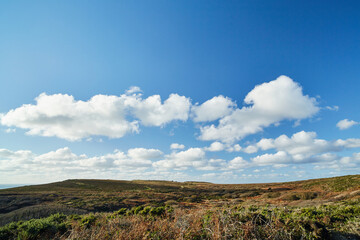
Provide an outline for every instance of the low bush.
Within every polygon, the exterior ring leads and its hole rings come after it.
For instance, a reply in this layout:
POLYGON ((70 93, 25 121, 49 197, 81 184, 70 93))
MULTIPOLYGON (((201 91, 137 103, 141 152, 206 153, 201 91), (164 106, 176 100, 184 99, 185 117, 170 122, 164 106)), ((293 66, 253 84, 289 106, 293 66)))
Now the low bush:
POLYGON ((89 215, 87 215, 82 218, 81 217, 80 223, 81 221, 81 226, 86 227, 84 228, 88 228, 92 226, 96 221, 97 217, 95 215, 91 214, 89 215))
POLYGON ((47 218, 39 219, 33 219, 28 221, 22 222, 23 221, 15 222, 11 223, 0 228, 0 239, 22 239, 26 240, 39 239, 45 239, 49 236, 59 235, 64 233, 69 227, 69 224, 66 222, 67 218, 64 214, 54 214, 47 218))

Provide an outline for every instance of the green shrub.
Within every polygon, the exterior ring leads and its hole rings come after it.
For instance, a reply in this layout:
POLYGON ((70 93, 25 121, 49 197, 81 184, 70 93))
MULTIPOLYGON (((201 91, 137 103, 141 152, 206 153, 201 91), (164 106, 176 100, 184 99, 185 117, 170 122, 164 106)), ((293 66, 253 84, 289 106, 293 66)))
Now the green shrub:
POLYGON ((157 208, 152 208, 150 211, 150 215, 155 216, 160 216, 165 214, 166 210, 166 208, 164 207, 155 207, 157 208))
POLYGON ((142 211, 144 207, 142 206, 137 206, 139 207, 135 207, 133 212, 135 213, 133 214, 139 214, 140 212, 141 211, 142 211))
POLYGON ((83 217, 80 221, 81 225, 82 226, 86 228, 88 228, 93 225, 96 221, 97 217, 95 215, 91 214, 89 215, 87 215, 83 217))
POLYGON ((127 213, 128 209, 126 208, 122 208, 115 212, 117 215, 125 215, 127 213))
POLYGON ((4 226, 0 228, 0 239, 15 239, 13 238, 22 239, 38 239, 45 238, 43 236, 50 237, 48 236, 53 236, 57 233, 64 233, 69 226, 66 222, 66 216, 62 214, 54 214, 47 218, 39 219, 33 219, 24 222, 20 221, 16 223, 14 222, 4 226))
POLYGON ((142 208, 144 209, 138 212, 140 215, 144 215, 145 216, 149 214, 149 213, 152 209, 152 207, 150 206, 146 206, 148 207, 142 208))

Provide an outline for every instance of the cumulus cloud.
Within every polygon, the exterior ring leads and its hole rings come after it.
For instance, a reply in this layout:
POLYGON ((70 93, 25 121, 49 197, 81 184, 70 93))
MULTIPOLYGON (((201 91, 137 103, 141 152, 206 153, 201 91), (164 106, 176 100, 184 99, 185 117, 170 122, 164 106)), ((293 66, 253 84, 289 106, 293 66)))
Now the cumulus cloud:
POLYGON ((102 135, 114 138, 123 137, 127 132, 139 132, 137 121, 128 122, 125 118, 125 107, 121 98, 114 96, 96 95, 86 102, 82 101, 75 101, 72 96, 65 94, 60 94, 48 95, 44 93, 37 96, 35 105, 27 104, 10 111, 1 118, 1 124, 8 126, 13 126, 26 129, 29 129, 28 134, 32 135, 51 136, 55 136, 73 141, 88 137, 92 135, 102 135))
POLYGON ((184 149, 185 147, 185 145, 176 143, 172 143, 170 146, 170 149, 175 150, 180 149, 184 149))
POLYGON ((46 165, 70 165, 74 163, 75 162, 87 159, 87 155, 79 155, 79 156, 73 153, 72 152, 68 147, 64 147, 66 148, 62 148, 55 150, 57 151, 51 151, 47 153, 37 156, 34 158, 34 162, 46 165))
POLYGON ((81 176, 101 178, 102 177, 108 177, 124 176, 127 178, 130 176, 142 177, 140 173, 147 174, 155 172, 162 175, 166 172, 172 171, 175 176, 174 170, 180 171, 188 169, 194 169, 203 171, 222 170, 220 171, 235 170, 240 170, 250 165, 239 156, 228 162, 222 159, 207 159, 204 150, 200 148, 192 148, 179 152, 175 152, 165 155, 158 149, 133 148, 125 152, 116 149, 113 153, 90 157, 85 154, 74 154, 69 147, 59 148, 59 149, 42 154, 36 154, 26 150, 14 151, 4 149, 0 149, 0 171, 3 179, 5 173, 11 173, 11 176, 29 174, 35 175, 41 178, 46 176, 51 179, 55 176, 60 176, 63 178, 72 178, 81 176))
POLYGON ((241 157, 236 157, 230 161, 229 162, 227 166, 227 169, 234 170, 239 170, 250 166, 249 162, 248 162, 241 157))
POLYGON ((65 94, 57 94, 49 95, 42 93, 35 100, 36 104, 26 104, 0 115, 0 123, 5 126, 27 129, 27 135, 54 136, 72 141, 83 139, 89 139, 94 136, 106 136, 110 138, 120 138, 129 133, 138 133, 141 125, 162 127, 173 121, 187 121, 190 115, 194 122, 208 122, 220 119, 218 124, 201 126, 199 139, 206 140, 220 141, 228 144, 241 139, 247 135, 254 134, 273 124, 277 125, 285 119, 298 121, 312 116, 319 110, 315 99, 303 94, 301 86, 286 76, 280 76, 276 80, 256 86, 253 90, 248 93, 244 100, 247 105, 241 108, 236 108, 236 103, 229 98, 221 95, 214 97, 200 105, 192 105, 190 98, 176 94, 171 94, 163 102, 159 94, 143 98, 140 87, 132 86, 125 93, 119 96, 97 95, 86 101, 75 100, 73 96, 65 94))
POLYGON ((360 123, 353 120, 344 119, 340 121, 335 125, 341 130, 343 130, 348 129, 353 126, 358 124, 360 123))
POLYGON ((168 155, 165 155, 165 159, 163 160, 153 162, 153 167, 156 169, 186 170, 192 168, 198 170, 208 171, 217 170, 225 171, 232 170, 240 170, 252 166, 249 162, 245 160, 241 157, 236 157, 229 161, 222 159, 209 159, 206 157, 206 153, 204 149, 200 148, 191 148, 186 150, 178 152, 174 152, 168 155))
MULTIPOLYGON (((360 139, 349 138, 344 140, 340 139, 333 141, 329 141, 322 139, 317 139, 317 134, 314 132, 309 132, 301 131, 294 134, 290 138, 285 135, 280 136, 274 140, 270 139, 266 139, 273 144, 272 148, 275 148, 279 150, 283 150, 288 152, 293 155, 303 154, 304 155, 312 155, 320 153, 328 152, 333 151, 340 151, 344 149, 352 148, 356 148, 360 147, 360 139)), ((264 148, 265 144, 262 141, 262 149, 265 150, 270 148, 270 146, 264 148)))
POLYGON ((346 140, 339 139, 335 141, 334 145, 338 147, 347 148, 359 148, 360 146, 360 139, 352 138, 348 138, 350 139, 344 139, 346 140))
POLYGON ((244 152, 249 154, 254 153, 258 151, 258 148, 256 146, 250 145, 243 149, 244 152))
POLYGON ((152 159, 150 160, 158 159, 164 155, 162 154, 164 153, 157 149, 153 149, 137 148, 133 148, 128 150, 128 154, 127 155, 132 159, 152 159))
POLYGON ((352 153, 354 154, 350 157, 343 157, 340 159, 340 163, 344 165, 351 166, 355 167, 357 165, 355 164, 360 164, 360 153, 352 153))
POLYGON ((262 166, 262 165, 277 164, 282 164, 289 163, 292 159, 290 155, 283 151, 279 151, 278 153, 272 154, 267 153, 259 156, 254 157, 252 160, 255 164, 262 166))
POLYGON ((69 147, 65 147, 39 155, 33 153, 30 151, 13 151, 5 149, 0 149, 0 171, 7 171, 11 170, 36 172, 40 174, 46 172, 51 172, 59 174, 66 173, 66 171, 74 171, 80 174, 83 172, 91 173, 112 171, 120 173, 126 173, 130 171, 140 171, 151 168, 153 161, 155 161, 162 158, 163 154, 160 150, 156 149, 134 148, 128 150, 127 153, 117 150, 112 153, 103 155, 90 157, 84 154, 77 155, 71 151, 69 147))
POLYGON ((215 97, 214 97, 200 105, 196 105, 192 107, 192 111, 193 119, 196 122, 200 122, 213 121, 228 115, 233 111, 236 106, 236 105, 230 98, 220 95, 215 97))
POLYGON ((190 106, 191 106, 190 99, 183 96, 179 96, 178 94, 171 94, 167 100, 166 99, 162 105, 161 101, 161 97, 158 95, 154 95, 142 100, 138 98, 132 103, 131 107, 133 108, 132 110, 136 118, 140 119, 141 123, 146 126, 162 126, 174 120, 186 121, 188 118, 190 106))
POLYGON ((199 168, 204 166, 206 161, 205 156, 205 152, 203 149, 199 148, 189 148, 189 149, 182 151, 178 152, 174 152, 168 155, 166 155, 164 160, 161 160, 153 163, 154 168, 155 167, 161 168, 180 169, 186 169, 190 167, 199 168))
MULTIPOLYGON (((29 129, 27 133, 31 135, 50 136, 54 136, 72 141, 78 140, 96 135, 106 136, 112 138, 121 138, 126 134, 131 132, 135 133, 139 132, 139 121, 146 126, 162 126, 174 120, 187 120, 190 107, 190 99, 176 94, 172 94, 162 103, 159 95, 154 95, 142 100, 141 94, 137 94, 129 95, 125 94, 118 96, 96 95, 87 101, 75 100, 74 97, 66 94, 59 94, 49 95, 42 93, 35 99, 37 104, 26 104, 18 108, 11 110, 7 113, 1 116, 1 124, 7 126, 12 126, 25 129, 29 129)), ((134 87, 127 91, 134 92, 139 90, 134 87)))
POLYGON ((210 146, 205 148, 206 151, 216 152, 217 151, 223 151, 225 149, 225 145, 220 142, 213 142, 210 146))
POLYGON ((259 169, 268 166, 275 168, 287 167, 291 164, 317 164, 314 168, 350 169, 354 170, 360 167, 360 153, 354 153, 350 156, 340 156, 333 152, 351 148, 360 147, 360 139, 351 139, 328 141, 317 139, 313 132, 299 132, 290 137, 281 136, 275 139, 262 140, 253 146, 260 150, 265 149, 276 149, 275 153, 267 152, 246 160, 240 156, 236 156, 230 160, 215 158, 207 158, 205 148, 191 148, 177 152, 172 152, 166 155, 158 149, 132 148, 125 151, 115 150, 114 152, 97 156, 88 156, 84 154, 76 154, 67 147, 62 148, 42 154, 36 154, 27 150, 13 151, 6 149, 0 149, 0 179, 15 178, 19 176, 31 175, 31 179, 36 176, 40 179, 46 178, 51 181, 77 177, 106 178, 142 178, 152 176, 162 176, 172 180, 175 175, 183 175, 195 170, 202 171, 218 171, 220 175, 228 171, 239 172, 252 167, 259 169), (61 176, 61 179, 54 179, 55 176, 61 176), (322 150, 315 150, 318 146, 322 150))
POLYGON ((316 139, 317 136, 315 132, 309 132, 301 131, 294 134, 290 137, 282 135, 275 139, 262 139, 254 145, 249 145, 245 150, 250 147, 255 150, 261 150, 266 151, 274 148, 277 152, 273 154, 266 153, 251 159, 255 164, 264 165, 274 164, 295 163, 327 162, 335 160, 339 158, 337 155, 331 152, 339 152, 345 149, 358 148, 360 147, 360 139, 346 139, 344 140, 340 139, 332 141, 328 141, 323 139, 316 139))
POLYGON ((348 170, 353 171, 360 170, 360 153, 353 153, 352 156, 347 156, 343 157, 333 154, 328 154, 330 155, 326 158, 330 158, 326 161, 319 162, 315 165, 314 169, 332 169, 339 172, 339 171, 344 170, 348 170))
POLYGON ((321 139, 316 139, 316 132, 310 132, 300 131, 300 132, 293 134, 290 139, 287 135, 282 135, 275 139, 263 139, 256 145, 263 150, 267 150, 273 148, 277 149, 279 151, 283 151, 288 153, 292 155, 296 159, 301 160, 313 155, 330 151, 340 151, 341 149, 334 143, 321 139))
POLYGON ((249 92, 245 98, 244 102, 249 105, 239 109, 234 110, 231 114, 219 119, 219 123, 216 127, 214 124, 205 126, 200 128, 201 134, 199 139, 204 140, 219 140, 225 142, 231 142, 239 140, 248 135, 256 133, 263 130, 263 128, 279 122, 286 119, 291 120, 297 120, 312 117, 318 110, 316 99, 302 94, 302 87, 287 76, 280 76, 276 80, 256 86, 253 90, 249 92))
POLYGON ((230 146, 226 149, 226 151, 231 152, 238 152, 242 150, 242 147, 238 144, 234 144, 236 145, 230 146))
POLYGON ((13 151, 6 149, 0 149, 0 160, 2 164, 0 165, 2 165, 5 163, 2 161, 15 160, 19 162, 24 162, 33 157, 34 155, 31 151, 25 150, 13 151))
POLYGON ((126 94, 132 94, 141 92, 143 91, 139 88, 141 87, 135 86, 131 86, 127 91, 126 89, 126 94))

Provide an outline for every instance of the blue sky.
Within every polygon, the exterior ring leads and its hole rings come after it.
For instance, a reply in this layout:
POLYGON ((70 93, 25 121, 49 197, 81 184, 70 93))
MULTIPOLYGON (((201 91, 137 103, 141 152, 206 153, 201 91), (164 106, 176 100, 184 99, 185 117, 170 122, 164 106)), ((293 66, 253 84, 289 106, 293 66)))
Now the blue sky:
POLYGON ((360 173, 360 114, 358 110, 360 83, 360 18, 358 1, 195 1, 1 1, 0 9, 0 182, 4 184, 40 183, 75 178, 151 179, 190 180, 237 183, 285 181, 360 173))

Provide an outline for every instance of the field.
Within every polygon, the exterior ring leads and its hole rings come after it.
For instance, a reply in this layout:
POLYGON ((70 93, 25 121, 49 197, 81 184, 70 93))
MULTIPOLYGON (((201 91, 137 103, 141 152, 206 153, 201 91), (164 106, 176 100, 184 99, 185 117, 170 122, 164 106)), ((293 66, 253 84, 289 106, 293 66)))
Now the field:
POLYGON ((283 183, 255 184, 216 184, 200 182, 143 181, 89 180, 74 179, 49 184, 29 186, 0 190, 0 239, 360 239, 360 174, 340 177, 283 183))

